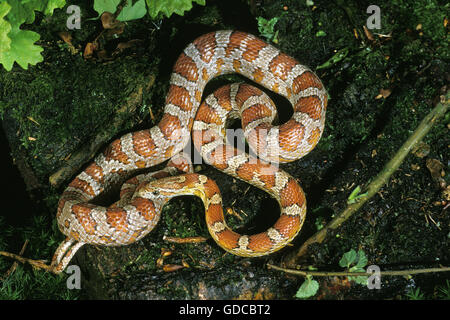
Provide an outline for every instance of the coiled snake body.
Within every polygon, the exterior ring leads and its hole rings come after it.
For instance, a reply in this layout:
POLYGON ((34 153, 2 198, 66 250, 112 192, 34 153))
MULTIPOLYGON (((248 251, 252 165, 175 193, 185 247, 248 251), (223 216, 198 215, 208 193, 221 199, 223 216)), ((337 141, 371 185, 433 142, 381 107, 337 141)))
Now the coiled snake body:
POLYGON ((297 235, 304 221, 306 210, 306 203, 303 191, 295 179, 273 164, 296 160, 311 151, 320 139, 324 126, 327 97, 325 89, 317 76, 310 70, 279 50, 252 35, 237 31, 218 31, 203 35, 188 45, 175 64, 171 78, 163 116, 159 124, 150 129, 126 134, 113 142, 88 165, 69 185, 62 195, 58 205, 57 218, 59 228, 68 238, 58 247, 51 264, 53 271, 57 273, 63 271, 77 250, 84 244, 115 245, 126 245, 140 239, 153 229, 159 219, 162 206, 172 197, 182 194, 192 194, 200 197, 205 205, 206 221, 210 234, 220 246, 231 253, 243 256, 259 256, 271 253, 283 247, 297 235), (180 153, 189 140, 192 129, 194 144, 206 162, 227 173, 266 191, 280 203, 281 215, 275 225, 264 232, 254 235, 240 235, 229 229, 223 216, 222 201, 217 185, 204 175, 194 174, 188 160, 180 153), (234 84, 223 87, 211 95, 200 105, 204 87, 210 79, 223 74, 236 72, 287 98, 294 108, 293 118, 277 128, 270 124, 275 116, 275 108, 272 101, 260 90, 245 84, 234 84), (159 172, 138 176, 130 179, 122 185, 120 200, 109 207, 96 206, 90 201, 114 184, 129 178, 130 172, 156 165, 171 158, 167 167, 159 172), (255 158, 227 144, 225 137, 225 122, 227 118, 240 117, 250 147, 260 158, 255 158), (187 172, 177 176, 169 176, 180 170, 187 172))

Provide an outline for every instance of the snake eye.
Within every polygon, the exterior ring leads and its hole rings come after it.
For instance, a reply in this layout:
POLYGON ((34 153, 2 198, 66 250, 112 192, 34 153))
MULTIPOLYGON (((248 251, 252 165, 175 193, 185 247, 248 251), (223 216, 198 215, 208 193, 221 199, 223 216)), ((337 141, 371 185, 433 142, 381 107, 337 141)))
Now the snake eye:
POLYGON ((158 196, 160 194, 158 190, 154 190, 156 191, 152 191, 152 193, 154 196, 158 196))

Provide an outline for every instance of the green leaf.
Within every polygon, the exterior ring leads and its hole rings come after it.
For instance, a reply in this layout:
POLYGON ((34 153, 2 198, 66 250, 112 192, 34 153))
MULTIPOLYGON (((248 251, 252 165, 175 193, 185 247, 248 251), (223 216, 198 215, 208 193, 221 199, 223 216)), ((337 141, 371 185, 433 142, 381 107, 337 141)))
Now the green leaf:
POLYGON ((3 18, 8 14, 9 10, 10 12, 11 7, 7 2, 3 2, 1 3, 0 4, 0 56, 1 56, 3 52, 10 50, 11 39, 8 36, 8 34, 11 30, 11 24, 3 18))
POLYGON ((322 37, 326 36, 326 32, 322 30, 320 30, 316 33, 316 37, 322 37))
POLYGON ((108 12, 113 13, 115 12, 117 7, 121 0, 94 0, 94 5, 93 7, 96 12, 100 15, 104 12, 108 12))
POLYGON ((421 300, 425 299, 425 297, 423 293, 421 292, 420 288, 412 289, 414 288, 410 289, 406 295, 407 296, 409 300, 421 300))
MULTIPOLYGON (((353 281, 359 284, 363 285, 367 285, 368 276, 348 276, 349 281, 353 281)), ((349 269, 350 273, 351 272, 359 273, 362 272, 366 273, 366 270, 363 268, 358 266, 358 264, 349 269)))
POLYGON ((349 197, 348 198, 347 202, 348 204, 352 204, 356 202, 357 202, 357 200, 363 197, 367 196, 368 193, 360 194, 359 194, 361 190, 360 186, 357 186, 351 193, 349 197))
MULTIPOLYGON (((352 249, 345 253, 339 263, 340 267, 348 268, 348 271, 357 273, 361 272, 366 273, 366 271, 363 267, 367 265, 368 260, 364 252, 365 251, 360 250, 359 249, 357 253, 354 249, 352 249), (354 265, 351 267, 349 266, 354 265)), ((367 283, 368 276, 348 276, 348 279, 362 285, 366 285, 367 283)))
POLYGON ((312 279, 312 277, 308 276, 298 290, 295 296, 296 297, 302 299, 308 298, 314 296, 317 292, 319 288, 319 285, 317 281, 312 279))
MULTIPOLYGON (((117 20, 122 21, 127 21, 139 19, 145 16, 147 12, 146 6, 145 4, 145 0, 139 0, 134 3, 134 5, 131 0, 127 1, 127 5, 123 8, 121 12, 117 18, 117 20)), ((119 4, 122 0, 94 0, 94 9, 100 16, 104 12, 115 13, 119 4)))
POLYGON ((336 52, 331 58, 321 65, 316 68, 317 70, 319 69, 323 69, 328 68, 344 59, 348 54, 349 53, 349 49, 346 47, 336 52))
POLYGON ((43 60, 41 53, 43 50, 40 46, 33 44, 41 38, 36 32, 20 29, 21 25, 25 23, 34 23, 35 15, 34 11, 40 11, 47 15, 53 14, 54 9, 63 7, 65 4, 65 0, 9 0, 0 2, 0 62, 9 72, 16 61, 22 68, 27 69, 29 64, 35 65, 43 60))
POLYGON ((66 1, 64 0, 49 0, 46 5, 44 10, 43 11, 45 15, 53 15, 53 11, 56 9, 62 8, 66 5, 66 1))
POLYGON ((34 11, 33 6, 30 2, 22 4, 19 0, 8 0, 8 3, 11 7, 11 9, 7 15, 6 18, 10 23, 13 29, 15 28, 19 28, 21 24, 26 23, 24 22, 30 23, 34 21, 34 11))
POLYGON ((38 63, 43 61, 42 55, 40 54, 43 50, 43 48, 34 44, 34 42, 38 41, 40 37, 37 33, 30 31, 22 30, 18 29, 10 32, 11 44, 9 50, 4 52, 0 52, 0 61, 8 72, 11 70, 14 62, 17 62, 22 68, 27 69, 29 64, 34 65, 38 63))
MULTIPOLYGON (((34 11, 38 11, 43 13, 48 16, 53 14, 54 9, 61 8, 65 6, 66 2, 65 0, 21 0, 21 4, 27 16, 25 22, 25 23, 29 24, 34 22, 35 16, 34 11)), ((11 0, 8 0, 11 4, 11 0)))
POLYGON ((65 6, 66 2, 65 0, 22 0, 22 4, 31 9, 34 10, 42 12, 46 15, 52 15, 54 10, 54 9, 61 8, 65 6))
MULTIPOLYGON (((22 68, 27 69, 29 64, 35 64, 42 61, 43 59, 39 52, 44 50, 40 47, 33 44, 41 37, 37 33, 20 29, 21 24, 32 19, 34 20, 34 11, 28 9, 17 0, 7 0, 11 8, 6 17, 10 24, 10 30, 7 34, 7 36, 10 40, 9 48, 5 48, 5 50, 0 50, 0 62, 8 72, 11 70, 14 62, 17 62, 22 68)), ((25 5, 32 5, 29 3, 25 3, 25 5)))
MULTIPOLYGON (((349 281, 353 281, 361 285, 367 285, 368 276, 348 276, 349 281)), ((367 271, 362 268, 357 268, 351 271, 352 272, 365 272, 367 271)))
POLYGON ((340 267, 349 268, 352 263, 356 262, 357 256, 356 250, 352 249, 351 250, 345 253, 339 262, 340 267))
POLYGON ((138 0, 133 6, 130 0, 127 2, 127 6, 125 6, 117 18, 117 20, 122 21, 128 21, 143 18, 147 12, 146 6, 145 4, 145 0, 138 0))
POLYGON ((149 14, 152 19, 155 19, 160 12, 163 16, 170 17, 174 13, 179 14, 177 15, 183 16, 185 11, 188 11, 192 9, 192 3, 194 2, 200 5, 205 5, 205 0, 146 0, 147 5, 149 14))
MULTIPOLYGON (((358 250, 357 255, 357 262, 355 266, 355 267, 360 268, 362 268, 366 266, 368 262, 368 260, 363 250, 358 250)), ((365 272, 365 269, 364 271, 361 272, 365 272)))
POLYGON ((348 198, 348 201, 346 202, 350 203, 356 198, 361 190, 360 186, 357 186, 351 193, 348 198))

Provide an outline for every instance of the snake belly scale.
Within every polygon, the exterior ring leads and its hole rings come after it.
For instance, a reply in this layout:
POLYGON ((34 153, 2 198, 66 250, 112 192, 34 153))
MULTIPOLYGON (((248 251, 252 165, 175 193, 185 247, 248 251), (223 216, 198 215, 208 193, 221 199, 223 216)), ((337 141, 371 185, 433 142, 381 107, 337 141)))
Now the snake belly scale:
POLYGON ((295 237, 301 228, 306 215, 306 202, 304 192, 294 178, 279 168, 276 163, 294 161, 309 153, 319 141, 324 128, 327 94, 319 78, 309 69, 271 45, 248 33, 227 30, 204 34, 188 45, 175 63, 162 119, 157 125, 149 129, 126 134, 113 142, 73 179, 61 196, 57 211, 58 228, 68 237, 58 247, 51 264, 53 272, 58 273, 65 269, 77 250, 84 244, 119 246, 130 244, 140 239, 153 229, 159 220, 161 209, 168 200, 177 195, 188 194, 200 197, 205 205, 206 221, 211 236, 225 250, 240 256, 261 256, 281 249, 295 237), (195 146, 207 163, 226 173, 264 190, 278 201, 281 211, 280 217, 273 227, 264 232, 253 235, 240 235, 231 230, 225 223, 220 192, 215 182, 203 175, 192 173, 192 167, 181 151, 190 140, 191 130, 195 146), (276 114, 274 104, 260 89, 244 84, 232 84, 218 90, 201 102, 204 87, 211 78, 228 73, 238 73, 289 100, 295 110, 290 120, 280 126, 270 125, 276 114), (250 156, 226 143, 225 121, 240 116, 243 130, 250 147, 260 158, 250 156), (91 201, 114 185, 123 182, 120 200, 108 207, 94 205, 91 201), (134 171, 159 164, 171 158, 167 167, 159 172, 129 178, 134 171), (185 172, 177 176, 171 176, 181 171, 185 172))

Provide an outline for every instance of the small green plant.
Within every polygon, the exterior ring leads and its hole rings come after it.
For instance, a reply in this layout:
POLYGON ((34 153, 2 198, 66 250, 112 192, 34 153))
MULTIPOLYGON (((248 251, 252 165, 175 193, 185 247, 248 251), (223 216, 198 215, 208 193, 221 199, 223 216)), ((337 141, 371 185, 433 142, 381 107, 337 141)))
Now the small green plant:
MULTIPOLYGON (((185 12, 191 10, 194 2, 200 5, 205 5, 205 0, 143 0, 133 1, 129 0, 117 18, 120 21, 127 21, 139 19, 145 16, 147 12, 152 19, 156 19, 159 15, 169 17, 174 13, 183 16, 185 12)), ((94 0, 94 8, 100 16, 104 11, 114 13, 121 0, 94 0)))
MULTIPOLYGON (((367 271, 363 268, 367 265, 368 261, 364 251, 360 250, 359 249, 357 253, 354 249, 352 249, 343 255, 339 262, 340 266, 347 269, 348 272, 353 272, 358 273, 362 272, 364 273, 367 271)), ((315 280, 313 280, 312 275, 307 274, 305 280, 298 290, 295 296, 297 298, 304 299, 309 298, 315 295, 319 288, 319 283, 315 280)), ((362 285, 367 285, 368 276, 350 276, 349 274, 348 279, 362 285)), ((315 270, 310 267, 309 270, 315 270)))
MULTIPOLYGON (((51 16, 55 9, 62 8, 66 5, 66 0, 0 0, 0 62, 7 71, 11 70, 15 62, 24 69, 28 69, 28 65, 35 65, 43 60, 41 53, 44 49, 35 43, 40 39, 40 35, 33 31, 20 29, 23 24, 32 24, 35 20, 35 11, 41 12, 47 16, 51 16)), ((184 16, 184 12, 190 10, 194 3, 205 5, 205 0, 138 0, 136 1, 128 0, 117 18, 119 21, 128 21, 142 18, 148 13, 152 19, 159 17, 169 17, 174 13, 184 16)), ((114 13, 122 0, 94 0, 93 8, 100 16, 104 11, 114 13)))
MULTIPOLYGON (((359 249, 357 253, 354 249, 352 249, 344 254, 339 262, 340 266, 347 269, 350 272, 367 272, 364 268, 367 264, 368 260, 364 252, 365 251, 360 250, 359 249)), ((348 279, 362 285, 366 285, 368 277, 364 276, 349 276, 348 279)))
POLYGON ((450 281, 448 280, 446 280, 446 286, 438 287, 438 298, 441 299, 446 300, 450 300, 450 281))
POLYGON ((346 47, 336 52, 331 58, 321 65, 316 68, 316 70, 329 68, 335 64, 341 61, 348 55, 349 51, 348 47, 346 47))
POLYGON ((425 299, 425 297, 423 293, 421 292, 420 288, 415 288, 417 289, 412 289, 407 292, 409 293, 406 293, 406 297, 410 300, 421 300, 425 299))
POLYGON ((322 30, 318 30, 320 31, 316 32, 316 37, 322 37, 326 36, 326 32, 322 30))
POLYGON ((271 18, 273 19, 268 20, 262 17, 258 17, 257 19, 258 23, 258 31, 260 32, 261 36, 265 38, 270 41, 273 41, 274 43, 278 43, 278 31, 274 31, 275 24, 277 23, 278 19, 277 17, 271 18))
POLYGON ((316 217, 315 224, 317 231, 319 231, 324 228, 325 222, 323 218, 322 217, 318 217, 317 219, 316 217))
POLYGON ((347 204, 352 204, 357 202, 357 200, 366 196, 367 196, 368 193, 360 194, 361 189, 360 186, 357 186, 351 193, 348 198, 347 200, 347 204))

